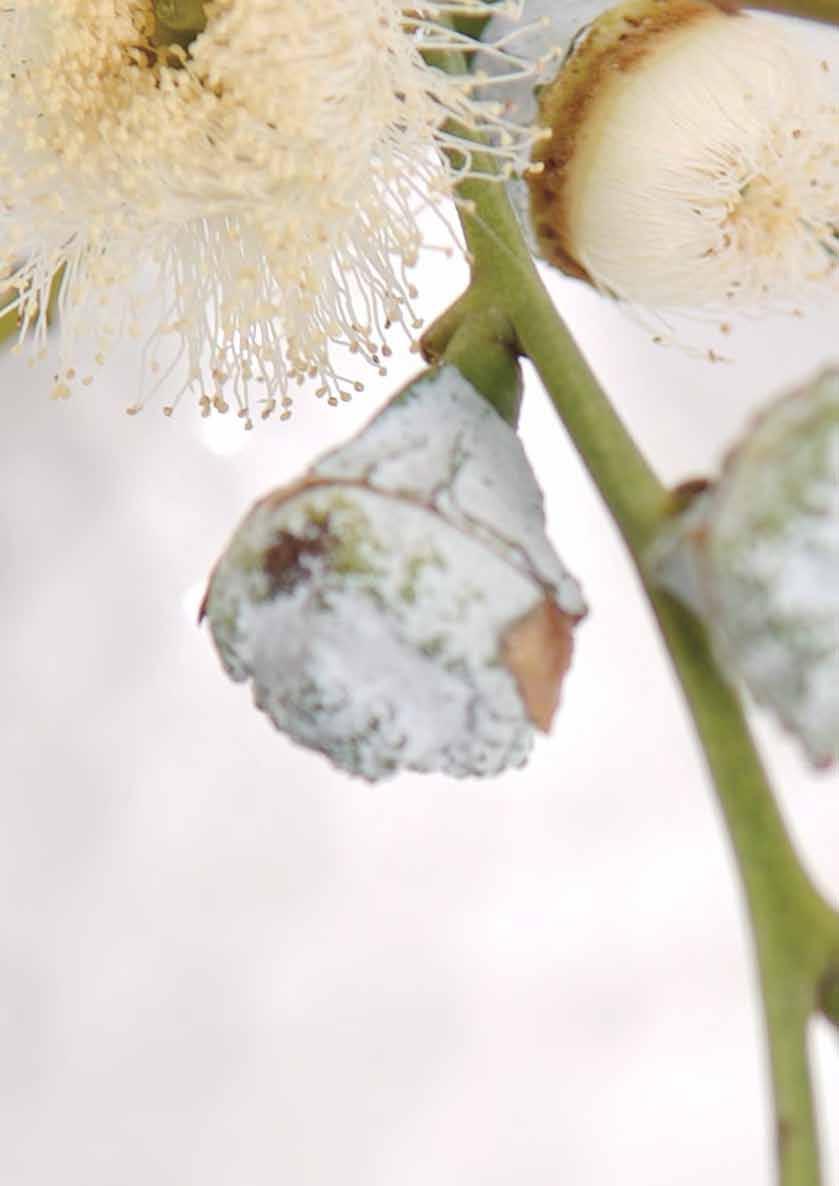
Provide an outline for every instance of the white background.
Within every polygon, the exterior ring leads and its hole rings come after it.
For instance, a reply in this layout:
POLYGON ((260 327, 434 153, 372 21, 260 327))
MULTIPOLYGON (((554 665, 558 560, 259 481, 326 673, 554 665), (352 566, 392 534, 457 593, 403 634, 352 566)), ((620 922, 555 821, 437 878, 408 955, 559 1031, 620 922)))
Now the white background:
MULTIPOLYGON (((152 408, 133 420, 121 413, 119 358, 91 390, 63 405, 47 401, 48 371, 6 356, 2 363, 2 680, 0 830, 1 1177, 20 1186, 164 1186, 266 1186, 270 1183, 470 1186, 629 1183, 650 1186, 768 1182, 769 1150, 764 1071, 752 971, 738 888, 706 779, 669 669, 614 531, 537 384, 528 389, 523 436, 545 489, 556 546, 584 583, 591 606, 552 738, 540 742, 527 772, 482 784, 407 776, 374 789, 346 778, 275 734, 240 687, 228 683, 193 615, 203 578, 246 505, 366 417, 385 390, 335 411, 302 397, 291 423, 209 430, 187 406, 170 422, 152 408)), ((557 282, 559 299, 627 420, 668 480, 707 470, 766 394, 809 372, 834 331, 835 310, 797 322, 742 326, 732 340, 743 361, 716 367, 656 348, 624 316, 572 282, 557 282)), ((825 888, 839 893, 839 779, 807 774, 795 748, 762 719, 757 723, 793 826, 825 888)), ((839 1058, 825 1041, 826 1096, 839 1101, 839 1058)), ((455 269, 429 278, 441 296, 459 284, 455 269)))
MULTIPOLYGON (((94 386, 65 404, 49 403, 50 368, 5 355, 0 363, 0 647, 4 668, 0 699, 0 1177, 11 1186, 608 1186, 759 1186, 770 1181, 771 1142, 763 1048, 750 949, 735 872, 691 730, 635 580, 608 518, 536 382, 529 383, 522 434, 546 494, 554 542, 585 587, 590 607, 553 735, 539 743, 527 771, 484 783, 409 776, 371 789, 286 743, 226 678, 194 614, 207 571, 248 504, 364 421, 417 361, 398 350, 390 381, 334 412, 303 394, 290 424, 206 426, 186 404, 170 422, 153 407, 132 420, 121 409, 134 396, 128 362, 114 356, 94 386)), ((838 354, 836 305, 795 319, 741 325, 725 344, 738 361, 717 367, 652 345, 642 329, 574 282, 553 281, 558 301, 628 423, 668 482, 711 470, 758 405, 838 354)), ((824 890, 839 896, 839 777, 807 773, 797 748, 761 716, 754 720, 793 830, 824 890)), ((817 1048, 833 1186, 839 1181, 839 1058, 834 1034, 822 1033, 817 1048)), ((429 313, 459 290, 461 265, 436 263, 422 277, 429 313)))

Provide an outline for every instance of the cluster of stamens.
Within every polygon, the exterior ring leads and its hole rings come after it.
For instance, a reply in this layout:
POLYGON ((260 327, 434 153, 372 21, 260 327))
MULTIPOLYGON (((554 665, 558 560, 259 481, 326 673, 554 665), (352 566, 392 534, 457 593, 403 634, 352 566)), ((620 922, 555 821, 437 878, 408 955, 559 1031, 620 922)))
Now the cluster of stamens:
MULTIPOLYGON (((89 363, 133 335, 146 343, 131 412, 159 390, 171 393, 164 409, 169 415, 185 391, 196 392, 204 415, 234 406, 248 427, 255 414, 288 416, 294 388, 305 384, 334 406, 361 390, 358 360, 384 374, 388 330, 398 325, 411 339, 420 325, 409 275, 425 245, 417 220, 453 195, 458 182, 480 170, 478 151, 494 158, 503 177, 531 134, 507 120, 500 100, 475 95, 482 77, 435 68, 435 54, 472 53, 480 43, 446 25, 454 15, 485 15, 491 7, 482 0, 407 6, 396 0, 321 0, 315 7, 292 0, 214 0, 206 5, 207 26, 187 48, 155 45, 153 0, 19 0, 0 28, 0 111, 4 132, 0 161, 0 276, 13 292, 23 338, 45 347, 49 292, 60 275, 54 310, 62 332, 56 396, 72 389, 71 371, 86 381, 95 371, 89 363)), ((511 79, 535 69, 505 46, 488 50, 507 62, 511 79)), ((446 216, 441 214, 446 250, 452 250, 446 216)))

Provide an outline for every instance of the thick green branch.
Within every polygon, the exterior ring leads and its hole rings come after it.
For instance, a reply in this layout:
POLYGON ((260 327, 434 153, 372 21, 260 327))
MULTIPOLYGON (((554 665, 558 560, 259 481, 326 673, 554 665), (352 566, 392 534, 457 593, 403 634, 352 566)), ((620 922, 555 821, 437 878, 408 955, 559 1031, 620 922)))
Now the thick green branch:
POLYGON ((832 958, 839 958, 839 920, 814 888, 795 853, 753 745, 738 697, 721 675, 711 653, 705 631, 691 614, 664 594, 650 592, 653 605, 684 690, 712 773, 746 892, 760 973, 774 1091, 779 1180, 784 1186, 818 1186, 820 1174, 816 1121, 806 1039, 808 1019, 820 1005, 820 988, 832 958))
POLYGON ((666 499, 665 491, 639 451, 556 312, 553 302, 542 284, 519 229, 519 225, 501 186, 493 182, 467 181, 461 187, 462 196, 469 204, 462 216, 468 246, 474 261, 470 301, 482 300, 502 305, 514 327, 521 350, 533 360, 549 390, 567 391, 569 398, 563 400, 562 414, 567 427, 628 541, 638 553, 648 544, 666 499))
POLYGON ((470 315, 480 303, 503 309, 516 331, 519 349, 531 359, 629 547, 657 617, 696 724, 740 870, 753 929, 769 1040, 778 1141, 779 1182, 784 1186, 817 1186, 821 1179, 813 1093, 806 1044, 806 1027, 812 1013, 834 1001, 839 1011, 839 992, 827 983, 839 965, 839 918, 817 892, 795 853, 751 739, 738 697, 717 668, 704 629, 686 610, 652 587, 644 571, 644 552, 666 517, 669 499, 593 375, 541 283, 502 187, 491 181, 467 181, 460 186, 464 228, 473 261, 473 281, 467 293, 429 334, 452 340, 460 318, 470 315))

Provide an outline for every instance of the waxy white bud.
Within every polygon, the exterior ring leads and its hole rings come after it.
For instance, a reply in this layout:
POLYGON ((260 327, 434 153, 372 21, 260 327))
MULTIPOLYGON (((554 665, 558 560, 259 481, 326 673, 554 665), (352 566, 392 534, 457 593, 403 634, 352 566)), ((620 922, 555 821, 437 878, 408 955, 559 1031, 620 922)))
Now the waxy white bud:
POLYGON ((707 623, 721 661, 732 675, 741 677, 755 698, 769 707, 802 742, 813 763, 827 766, 839 759, 839 370, 832 370, 768 408, 726 462, 720 480, 697 497, 658 542, 651 563, 660 583, 692 607, 707 623))
POLYGON ((236 680, 250 680, 256 704, 293 740, 319 751, 352 774, 376 781, 402 770, 439 771, 458 776, 495 774, 526 761, 535 727, 549 728, 570 658, 573 626, 586 610, 579 589, 545 536, 541 495, 516 434, 452 366, 443 366, 418 379, 349 443, 324 457, 296 484, 269 494, 245 517, 213 573, 204 605, 213 638, 228 674, 236 680))

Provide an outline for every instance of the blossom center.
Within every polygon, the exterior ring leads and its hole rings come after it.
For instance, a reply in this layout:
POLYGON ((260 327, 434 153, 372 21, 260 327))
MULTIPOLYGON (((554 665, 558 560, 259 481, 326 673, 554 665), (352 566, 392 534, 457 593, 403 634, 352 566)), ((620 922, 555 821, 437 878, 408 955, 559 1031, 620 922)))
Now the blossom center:
POLYGON ((795 234, 800 224, 799 211, 787 186, 763 174, 749 180, 741 189, 724 223, 724 229, 733 235, 739 244, 755 255, 770 256, 776 252, 781 242, 789 236, 795 234))

